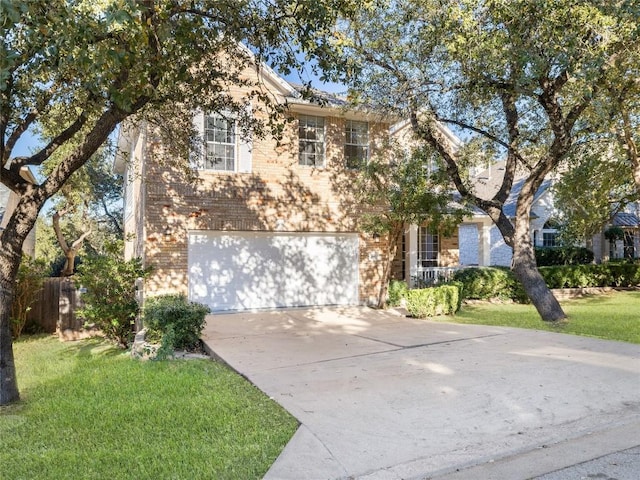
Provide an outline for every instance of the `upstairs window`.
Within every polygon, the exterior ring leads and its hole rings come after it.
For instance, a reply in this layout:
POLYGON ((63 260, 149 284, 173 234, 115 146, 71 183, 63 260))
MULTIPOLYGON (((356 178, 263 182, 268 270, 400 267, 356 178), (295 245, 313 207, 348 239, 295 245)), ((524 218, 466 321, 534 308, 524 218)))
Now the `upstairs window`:
POLYGON ((367 162, 369 154, 369 146, 368 123, 359 121, 347 120, 345 124, 345 141, 344 148, 345 164, 347 168, 355 169, 359 168, 367 162))
POLYGON ((193 167, 200 170, 226 172, 240 172, 247 173, 252 171, 252 142, 250 137, 246 138, 240 134, 238 123, 233 114, 208 114, 198 113, 194 118, 194 125, 199 132, 203 141, 202 147, 193 158, 193 167))
POLYGON ((299 118, 299 164, 307 166, 315 166, 319 167, 324 166, 325 150, 324 142, 325 136, 325 126, 323 117, 301 115, 299 118))
POLYGON ((235 121, 218 115, 205 116, 204 135, 205 133, 205 148, 204 169, 212 170, 231 171, 235 171, 236 146, 235 121))

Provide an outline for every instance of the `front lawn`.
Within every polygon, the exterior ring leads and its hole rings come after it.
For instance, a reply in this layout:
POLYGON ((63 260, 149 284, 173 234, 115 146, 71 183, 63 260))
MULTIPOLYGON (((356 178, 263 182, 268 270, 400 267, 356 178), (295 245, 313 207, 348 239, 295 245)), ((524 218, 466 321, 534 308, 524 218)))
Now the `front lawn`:
POLYGON ((542 321, 532 305, 489 303, 467 304, 453 317, 446 317, 454 322, 527 328, 574 334, 635 343, 640 343, 640 291, 616 292, 570 300, 562 302, 563 309, 568 316, 568 320, 556 324, 542 321))
POLYGON ((207 360, 152 362, 132 361, 127 354, 99 340, 90 340, 63 344, 53 337, 38 337, 17 341, 14 346, 22 400, 19 404, 0 408, 0 476, 3 480, 18 479, 185 479, 189 478, 242 479, 261 478, 297 429, 297 421, 241 377, 220 364, 207 360))

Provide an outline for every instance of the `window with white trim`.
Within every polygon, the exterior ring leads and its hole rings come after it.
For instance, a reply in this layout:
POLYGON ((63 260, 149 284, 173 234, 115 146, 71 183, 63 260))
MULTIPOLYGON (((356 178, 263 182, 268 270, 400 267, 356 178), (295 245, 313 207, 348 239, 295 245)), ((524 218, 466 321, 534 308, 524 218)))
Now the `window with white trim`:
POLYGON ((554 247, 559 246, 558 241, 558 230, 559 224, 554 219, 549 219, 544 225, 542 231, 542 247, 554 247))
POLYGON ((347 120, 345 124, 345 141, 344 148, 345 164, 347 168, 357 169, 363 166, 368 159, 369 153, 369 130, 367 122, 347 120))
POLYGON ((205 139, 205 148, 204 169, 212 170, 235 171, 236 145, 236 137, 235 133, 236 123, 233 119, 226 118, 219 115, 210 115, 205 117, 204 133, 205 139))
POLYGON ((202 138, 202 147, 194 162, 196 168, 202 170, 226 172, 251 172, 252 164, 252 144, 250 138, 245 138, 240 134, 238 123, 233 114, 207 114, 199 113, 194 119, 195 125, 202 138))
POLYGON ((422 267, 437 267, 439 259, 439 237, 437 233, 432 233, 427 227, 423 226, 418 229, 418 265, 422 267))
POLYGON ((324 118, 315 116, 301 115, 298 120, 299 124, 299 164, 307 166, 315 166, 319 167, 324 166, 325 152, 325 147, 324 143, 325 137, 325 127, 324 118))

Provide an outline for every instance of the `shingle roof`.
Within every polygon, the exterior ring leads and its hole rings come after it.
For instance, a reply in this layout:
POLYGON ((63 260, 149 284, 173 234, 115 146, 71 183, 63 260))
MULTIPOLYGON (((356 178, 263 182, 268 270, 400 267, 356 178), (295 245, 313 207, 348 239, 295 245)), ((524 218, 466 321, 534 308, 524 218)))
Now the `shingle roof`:
POLYGON ((615 215, 612 222, 613 226, 624 227, 636 227, 640 226, 640 222, 637 216, 633 214, 621 212, 616 214, 615 215))
POLYGON ((345 97, 332 93, 308 87, 304 85, 296 83, 288 82, 291 86, 298 94, 295 99, 299 101, 301 100, 306 101, 311 104, 315 104, 326 105, 334 107, 344 107, 348 105, 348 101, 345 97))

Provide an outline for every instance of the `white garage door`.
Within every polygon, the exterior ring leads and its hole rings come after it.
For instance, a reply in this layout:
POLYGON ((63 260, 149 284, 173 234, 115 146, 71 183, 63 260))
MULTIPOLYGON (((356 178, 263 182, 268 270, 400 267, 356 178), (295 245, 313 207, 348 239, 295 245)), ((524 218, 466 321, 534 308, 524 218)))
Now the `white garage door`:
POLYGON ((358 234, 344 234, 248 232, 190 232, 188 256, 189 280, 189 296, 191 300, 209 305, 215 311, 300 306, 327 305, 350 305, 358 303, 358 234))

